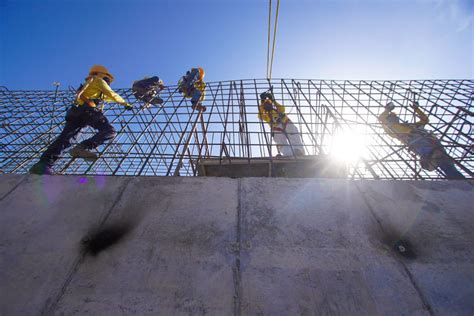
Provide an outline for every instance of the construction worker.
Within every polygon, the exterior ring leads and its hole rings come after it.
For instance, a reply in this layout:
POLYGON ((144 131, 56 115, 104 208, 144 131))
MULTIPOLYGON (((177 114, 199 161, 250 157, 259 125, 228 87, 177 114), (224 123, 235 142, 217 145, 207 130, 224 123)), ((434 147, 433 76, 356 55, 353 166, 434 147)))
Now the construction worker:
POLYGON ((31 174, 45 174, 49 175, 53 174, 52 170, 52 166, 59 157, 62 151, 70 146, 70 140, 74 138, 80 131, 84 127, 89 126, 98 130, 97 134, 90 138, 82 142, 69 151, 70 155, 75 158, 81 158, 92 161, 97 159, 97 153, 90 151, 103 143, 112 139, 116 134, 114 127, 110 124, 99 106, 103 101, 108 102, 114 102, 124 105, 126 109, 131 110, 132 106, 116 93, 109 86, 114 79, 113 75, 104 66, 98 65, 94 65, 90 70, 89 75, 78 90, 74 104, 69 109, 66 114, 66 123, 62 132, 41 156, 39 161, 29 169, 31 174))
POLYGON ((429 121, 428 117, 420 109, 416 101, 412 106, 419 121, 412 123, 401 122, 397 114, 391 111, 395 108, 394 103, 390 102, 385 106, 384 112, 380 114, 378 118, 382 126, 386 133, 402 142, 403 144, 407 145, 409 149, 420 157, 421 168, 432 171, 439 167, 444 173, 448 179, 461 179, 466 178, 454 167, 454 160, 447 154, 439 140, 431 133, 423 128, 429 121))
POLYGON ((271 128, 272 137, 276 143, 279 154, 277 156, 303 156, 305 153, 304 148, 300 134, 297 128, 285 113, 285 107, 275 101, 273 94, 270 92, 265 92, 260 95, 261 100, 258 110, 259 108, 258 118, 268 123, 271 128))
POLYGON ((165 88, 163 80, 156 76, 150 78, 146 77, 144 79, 138 80, 133 82, 132 91, 137 100, 141 100, 145 103, 145 107, 149 107, 151 105, 161 105, 164 101, 159 97, 159 93, 165 88))
POLYGON ((199 67, 197 68, 193 68, 185 73, 187 74, 181 78, 178 83, 178 88, 181 93, 187 98, 191 98, 192 108, 202 112, 206 111, 206 107, 202 105, 202 101, 204 100, 205 96, 204 90, 206 85, 203 79, 205 75, 204 69, 199 67))

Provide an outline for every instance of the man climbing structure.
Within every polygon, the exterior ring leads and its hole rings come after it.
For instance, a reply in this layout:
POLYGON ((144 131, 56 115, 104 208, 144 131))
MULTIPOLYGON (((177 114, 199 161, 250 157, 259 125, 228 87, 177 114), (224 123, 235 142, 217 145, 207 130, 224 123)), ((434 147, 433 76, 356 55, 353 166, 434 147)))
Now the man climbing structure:
POLYGON ((273 94, 270 92, 265 92, 260 95, 261 102, 257 110, 259 110, 258 117, 261 120, 270 124, 272 137, 277 145, 278 152, 279 152, 278 156, 284 155, 285 156, 302 156, 305 154, 302 140, 299 131, 286 114, 284 106, 275 101, 273 94))
POLYGON ((204 69, 199 67, 197 68, 193 68, 185 73, 187 74, 181 78, 178 83, 178 88, 181 93, 187 98, 191 98, 192 108, 204 112, 206 111, 206 107, 202 105, 202 101, 204 100, 205 96, 204 90, 206 85, 203 79, 205 75, 204 69))
POLYGON ((145 102, 145 107, 149 107, 151 105, 161 105, 164 101, 159 97, 159 93, 165 88, 163 80, 156 76, 149 78, 145 78, 140 80, 134 81, 132 88, 133 93, 136 99, 145 102))
POLYGON ((70 146, 70 140, 74 138, 80 131, 84 127, 89 126, 99 131, 94 136, 82 142, 69 151, 72 157, 77 158, 83 158, 87 160, 93 160, 97 159, 97 154, 91 151, 107 141, 111 140, 116 134, 114 127, 110 124, 99 106, 103 101, 108 102, 114 102, 124 105, 126 109, 130 110, 134 108, 115 92, 109 86, 114 79, 113 75, 108 71, 106 67, 99 65, 94 65, 90 70, 89 75, 85 80, 85 82, 78 90, 74 104, 69 109, 66 114, 66 124, 60 135, 49 146, 41 156, 39 161, 29 169, 31 174, 44 174, 53 175, 52 167, 55 161, 58 159, 61 152, 70 146))
POLYGON ((395 107, 393 103, 389 102, 385 107, 385 111, 380 114, 378 118, 381 123, 383 128, 388 135, 397 139, 404 144, 413 152, 420 157, 421 168, 432 171, 438 168, 442 170, 448 179, 461 179, 466 178, 454 167, 454 161, 446 152, 439 140, 431 133, 423 128, 429 121, 428 117, 419 108, 418 103, 414 102, 412 106, 419 121, 411 123, 400 122, 400 118, 392 111, 395 107))

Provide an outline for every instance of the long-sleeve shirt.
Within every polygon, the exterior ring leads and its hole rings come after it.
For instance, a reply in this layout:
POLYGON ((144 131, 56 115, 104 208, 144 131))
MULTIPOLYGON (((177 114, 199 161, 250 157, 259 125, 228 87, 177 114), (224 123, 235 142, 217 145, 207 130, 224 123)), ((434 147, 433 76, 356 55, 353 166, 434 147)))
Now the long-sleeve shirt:
POLYGON ((258 109, 259 110, 258 117, 259 119, 269 123, 272 128, 279 127, 281 123, 282 125, 286 124, 289 120, 289 119, 285 112, 285 107, 277 102, 273 100, 273 105, 277 108, 274 108, 270 111, 265 110, 264 105, 264 101, 262 101, 259 106, 258 109))
POLYGON ((205 96, 205 90, 206 84, 204 81, 200 80, 196 81, 192 86, 186 86, 182 84, 182 80, 181 79, 179 83, 180 87, 180 90, 186 98, 192 98, 193 94, 193 88, 194 88, 200 91, 201 93, 200 101, 204 100, 205 96))
POLYGON ((199 80, 194 83, 194 87, 200 91, 204 94, 205 86, 206 88, 206 83, 204 81, 200 80, 199 80))
POLYGON ((181 90, 186 98, 191 98, 193 93, 193 88, 198 89, 201 93, 200 101, 204 100, 205 96, 205 90, 206 84, 199 75, 199 70, 196 68, 192 68, 188 73, 179 80, 178 84, 181 90))
POLYGON ((382 126, 386 133, 393 137, 398 139, 405 144, 410 144, 413 136, 412 132, 416 129, 421 128, 429 122, 427 115, 418 108, 415 108, 415 114, 419 117, 419 121, 412 123, 399 123, 389 122, 387 119, 391 111, 387 110, 380 114, 378 118, 382 125, 382 126))
POLYGON ((77 96, 76 101, 79 105, 83 105, 86 101, 83 99, 90 100, 99 99, 108 102, 115 102, 121 104, 126 104, 126 101, 122 97, 112 90, 108 84, 101 78, 97 76, 89 77, 81 90, 77 96))

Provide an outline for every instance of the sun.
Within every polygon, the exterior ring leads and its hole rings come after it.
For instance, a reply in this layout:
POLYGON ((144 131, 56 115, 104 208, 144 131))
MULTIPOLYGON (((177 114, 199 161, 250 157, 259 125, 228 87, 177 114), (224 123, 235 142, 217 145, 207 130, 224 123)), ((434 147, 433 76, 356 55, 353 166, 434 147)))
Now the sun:
POLYGON ((356 125, 346 125, 338 130, 331 140, 330 155, 337 160, 347 162, 357 162, 361 158, 365 157, 367 152, 366 139, 361 127, 356 125))

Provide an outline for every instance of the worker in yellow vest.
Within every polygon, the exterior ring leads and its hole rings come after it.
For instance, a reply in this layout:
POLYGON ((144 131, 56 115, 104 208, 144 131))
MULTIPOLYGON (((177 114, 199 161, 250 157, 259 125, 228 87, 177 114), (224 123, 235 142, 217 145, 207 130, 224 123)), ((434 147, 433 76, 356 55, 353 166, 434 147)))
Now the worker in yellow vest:
POLYGON ((62 132, 40 157, 40 161, 30 168, 30 173, 35 174, 53 174, 52 167, 55 161, 58 159, 61 152, 70 146, 70 142, 80 131, 84 127, 89 126, 99 131, 94 136, 82 142, 69 151, 72 157, 93 160, 97 159, 97 154, 91 150, 96 148, 103 143, 112 139, 116 134, 114 127, 110 124, 102 111, 102 102, 114 102, 124 105, 126 109, 131 110, 133 106, 128 103, 119 95, 110 88, 110 85, 114 79, 113 75, 108 71, 106 67, 99 65, 94 65, 90 70, 89 75, 85 80, 78 90, 75 101, 66 114, 66 123, 62 132))
POLYGON ((305 155, 304 146, 299 132, 297 128, 285 113, 285 107, 277 102, 274 98, 273 94, 269 92, 265 92, 260 95, 261 102, 258 108, 259 109, 258 118, 268 123, 271 128, 272 137, 276 144, 279 153, 278 156, 301 156, 305 155))
POLYGON ((206 107, 202 105, 202 101, 204 100, 205 96, 205 89, 206 85, 203 79, 205 75, 204 69, 199 67, 197 68, 193 68, 185 73, 187 74, 181 78, 178 83, 178 88, 181 93, 187 98, 191 98, 191 102, 192 108, 202 112, 206 111, 206 107))
POLYGON ((415 111, 415 115, 420 119, 414 123, 402 122, 395 112, 392 112, 395 107, 393 103, 389 102, 385 107, 385 110, 380 114, 378 118, 381 123, 383 128, 388 135, 397 139, 404 144, 408 146, 408 149, 420 157, 420 164, 422 168, 431 171, 440 168, 444 173, 448 179, 461 179, 466 178, 454 167, 454 161, 446 152, 440 141, 431 133, 423 128, 430 121, 424 112, 420 109, 418 103, 414 102, 412 106, 415 111))

